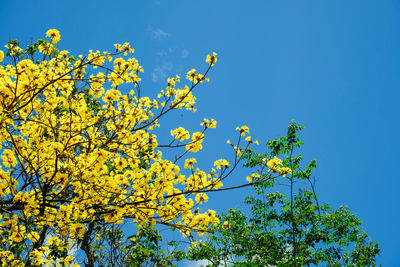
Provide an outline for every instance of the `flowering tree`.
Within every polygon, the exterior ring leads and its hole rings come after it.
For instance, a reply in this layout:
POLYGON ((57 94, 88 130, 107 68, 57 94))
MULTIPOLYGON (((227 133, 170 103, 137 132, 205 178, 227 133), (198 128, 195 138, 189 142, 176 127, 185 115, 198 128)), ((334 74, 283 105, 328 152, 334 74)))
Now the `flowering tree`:
MULTIPOLYGON (((72 243, 77 244, 85 256, 85 265, 93 267, 96 256, 92 244, 98 237, 99 229, 108 225, 120 224, 128 220, 139 225, 152 224, 164 224, 178 229, 185 236, 194 230, 200 234, 211 224, 219 223, 214 211, 198 212, 196 206, 207 200, 206 192, 218 190, 222 186, 222 182, 238 164, 241 154, 241 139, 250 131, 245 126, 238 128, 239 136, 237 144, 233 147, 236 157, 231 165, 224 159, 217 160, 211 170, 203 171, 196 167, 196 159, 187 156, 202 149, 202 144, 206 130, 216 127, 216 120, 203 119, 201 131, 191 133, 182 127, 171 130, 171 143, 159 144, 155 132, 161 118, 173 110, 180 109, 195 111, 195 97, 192 92, 201 83, 208 81, 207 74, 217 61, 216 53, 207 56, 208 67, 202 75, 192 68, 186 75, 189 85, 178 87, 180 77, 169 78, 165 89, 154 100, 142 95, 140 84, 140 73, 144 71, 136 59, 130 56, 135 52, 128 43, 116 44, 114 52, 90 51, 88 55, 70 56, 68 51, 60 50, 56 45, 60 40, 59 31, 52 29, 45 34, 50 40, 40 39, 25 49, 21 48, 16 40, 8 42, 5 53, 0 50, 0 62, 6 61, 0 65, 0 144, 2 153, 0 171, 0 257, 3 265, 40 265, 46 263, 56 263, 62 266, 75 264, 74 257, 67 253, 72 243), (177 149, 177 156, 172 160, 165 159, 160 151, 164 148, 177 149), (129 87, 130 93, 123 94, 129 87)), ((253 142, 248 136, 246 146, 253 142)))

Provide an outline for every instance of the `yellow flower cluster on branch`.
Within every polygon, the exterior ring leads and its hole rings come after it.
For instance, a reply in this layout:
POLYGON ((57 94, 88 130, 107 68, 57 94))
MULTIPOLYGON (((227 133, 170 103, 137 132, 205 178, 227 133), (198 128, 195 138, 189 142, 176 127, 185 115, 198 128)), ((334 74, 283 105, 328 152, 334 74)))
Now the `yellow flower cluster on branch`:
POLYGON ((263 159, 263 161, 269 169, 269 172, 279 173, 282 177, 284 177, 288 174, 292 174, 292 170, 288 167, 283 167, 282 164, 282 160, 276 157, 275 157, 271 159, 263 159))
POLYGON ((187 73, 187 77, 186 78, 196 84, 199 83, 201 83, 205 81, 209 81, 209 79, 204 77, 204 75, 197 73, 196 74, 196 69, 192 69, 187 73))
POLYGON ((179 127, 179 128, 172 130, 171 131, 171 135, 174 136, 174 139, 178 139, 180 142, 186 140, 186 139, 190 139, 190 136, 189 131, 185 130, 183 127, 179 127))
POLYGON ((255 181, 260 178, 260 174, 256 173, 252 173, 251 176, 247 176, 246 179, 249 183, 251 183, 255 181))
POLYGON ((228 168, 230 165, 228 161, 224 159, 220 159, 216 161, 215 160, 214 166, 217 168, 215 169, 219 169, 228 168))
MULTIPOLYGON (((280 158, 275 157, 271 159, 269 159, 265 158, 261 159, 262 165, 263 166, 259 171, 258 169, 258 173, 252 173, 251 175, 246 177, 246 180, 250 183, 257 183, 261 181, 265 181, 267 179, 271 179, 275 178, 279 176, 286 177, 286 175, 291 174, 292 174, 292 172, 291 168, 283 166, 283 162, 280 158), (269 175, 265 175, 263 170, 267 166, 269 175), (276 176, 272 176, 272 174, 277 174, 276 176)), ((246 140, 250 143, 256 143, 254 142, 249 142, 249 140, 246 140)))
POLYGON ((51 37, 51 41, 52 43, 56 43, 60 41, 61 37, 59 31, 55 29, 51 29, 46 32, 46 37, 51 37))
POLYGON ((244 126, 238 127, 235 129, 240 132, 241 136, 245 136, 247 132, 248 133, 250 132, 249 128, 245 125, 244 126))
POLYGON ((213 67, 217 61, 217 59, 216 55, 217 55, 214 51, 212 55, 208 55, 206 59, 206 62, 210 64, 211 67, 213 67))
POLYGON ((216 120, 213 119, 209 120, 205 118, 203 122, 199 125, 204 126, 204 129, 212 128, 216 128, 216 124, 217 124, 216 120))

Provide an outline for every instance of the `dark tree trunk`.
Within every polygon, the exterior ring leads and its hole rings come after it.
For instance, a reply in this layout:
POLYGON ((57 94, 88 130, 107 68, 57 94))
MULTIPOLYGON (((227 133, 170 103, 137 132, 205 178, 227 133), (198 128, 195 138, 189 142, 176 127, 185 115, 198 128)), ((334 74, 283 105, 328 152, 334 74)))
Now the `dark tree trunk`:
POLYGON ((86 267, 94 267, 95 260, 95 256, 93 252, 90 248, 89 240, 94 228, 94 222, 91 222, 89 225, 87 230, 84 235, 81 245, 81 249, 86 253, 87 261, 85 264, 86 267))

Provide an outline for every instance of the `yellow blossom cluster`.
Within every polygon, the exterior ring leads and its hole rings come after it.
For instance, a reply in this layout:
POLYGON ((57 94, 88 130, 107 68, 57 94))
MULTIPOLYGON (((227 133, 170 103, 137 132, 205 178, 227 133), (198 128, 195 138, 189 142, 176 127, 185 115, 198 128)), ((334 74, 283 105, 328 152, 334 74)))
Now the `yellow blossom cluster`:
POLYGON ((195 200, 198 204, 202 204, 203 202, 207 202, 208 200, 208 196, 204 193, 198 193, 200 194, 196 194, 195 200))
POLYGON ((250 132, 249 128, 245 125, 244 126, 238 127, 235 129, 240 132, 241 136, 245 136, 245 134, 250 132))
POLYGON ((292 170, 288 167, 283 167, 282 164, 282 160, 276 157, 275 157, 271 159, 263 159, 263 161, 268 168, 269 168, 269 172, 278 173, 283 177, 284 177, 288 174, 292 174, 292 170))
POLYGON ((220 159, 216 161, 215 160, 214 166, 217 168, 215 169, 219 169, 228 168, 230 165, 228 161, 224 159, 220 159))
POLYGON ((247 176, 246 179, 249 183, 251 183, 255 181, 260 178, 260 174, 256 173, 252 173, 251 176, 247 176))
POLYGON ((253 143, 258 145, 259 144, 258 140, 255 140, 255 141, 251 139, 251 136, 249 136, 244 139, 249 143, 253 143))
POLYGON ((217 59, 216 55, 217 55, 214 51, 212 55, 208 55, 206 59, 206 62, 210 64, 211 67, 213 67, 217 61, 217 59))
POLYGON ((228 229, 232 226, 231 225, 228 221, 224 221, 223 226, 224 229, 228 229))
MULTIPOLYGON (((242 157, 242 149, 237 145, 232 144, 230 140, 227 140, 227 144, 228 144, 232 147, 235 152, 237 157, 240 158, 242 157)), ((250 133, 249 127, 245 125, 238 127, 235 129, 240 132, 240 137, 244 137, 245 135, 250 133)), ((255 141, 252 140, 250 136, 248 136, 244 139, 248 142, 248 145, 253 144, 251 143, 258 144, 259 144, 257 140, 255 141)), ((240 142, 240 139, 239 140, 240 142)))
MULTIPOLYGON (((279 176, 286 177, 287 174, 292 174, 292 170, 288 167, 284 167, 283 165, 283 161, 280 159, 276 157, 275 157, 271 159, 263 158, 262 160, 263 164, 268 168, 268 172, 278 174, 279 176)), ((259 181, 262 174, 258 173, 252 173, 251 175, 246 177, 246 180, 250 183, 254 183, 259 181)), ((258 170, 261 171, 262 173, 262 170, 258 170)))
POLYGON ((129 42, 125 42, 125 43, 121 45, 122 44, 114 44, 114 46, 116 50, 116 52, 123 52, 125 56, 129 53, 134 53, 134 49, 132 48, 131 47, 129 42))
POLYGON ((200 132, 196 132, 192 134, 192 142, 186 145, 186 150, 192 152, 197 152, 202 149, 202 143, 204 138, 204 134, 200 132))
POLYGON ((180 142, 186 140, 186 139, 190 139, 190 135, 189 131, 186 130, 182 127, 180 127, 175 129, 170 132, 173 137, 174 135, 174 139, 178 139, 180 142))
POLYGON ((52 43, 56 43, 60 41, 61 37, 59 31, 55 29, 51 29, 46 32, 46 37, 51 37, 51 41, 52 43))
POLYGON ((209 120, 205 118, 203 122, 200 125, 204 127, 204 129, 212 128, 216 128, 216 124, 217 124, 216 120, 213 119, 209 120))
POLYGON ((191 159, 186 159, 185 161, 184 168, 187 169, 192 169, 194 168, 193 164, 198 162, 197 161, 195 158, 189 158, 191 159))
POLYGON ((196 84, 199 83, 206 81, 209 81, 209 79, 204 77, 204 75, 197 73, 196 74, 196 69, 191 69, 187 74, 187 79, 191 81, 196 84))
MULTIPOLYGON (((68 242, 80 240, 83 245, 91 235, 95 236, 93 225, 97 223, 121 223, 128 219, 139 224, 171 223, 186 236, 193 230, 202 232, 210 224, 219 223, 214 211, 200 212, 194 209, 195 203, 207 202, 207 190, 216 190, 222 186, 221 178, 214 169, 206 172, 194 167, 195 159, 186 159, 183 169, 174 161, 164 159, 155 132, 160 117, 174 109, 185 109, 195 111, 195 99, 192 92, 195 85, 209 79, 191 69, 186 76, 193 85, 177 88, 180 77, 169 78, 167 88, 161 91, 157 99, 140 96, 138 86, 143 69, 132 55, 134 50, 129 43, 115 44, 115 53, 92 51, 75 59, 65 50, 59 50, 56 45, 61 39, 60 33, 54 28, 45 33, 51 40, 38 42, 35 48, 41 60, 32 60, 33 55, 15 58, 12 64, 0 65, 0 147, 2 151, 0 169, 0 194, 2 211, 0 219, 0 255, 3 265, 21 265, 23 256, 16 257, 9 249, 15 243, 26 244, 28 261, 35 266, 51 262, 67 266, 73 264, 73 256, 55 258, 51 248, 68 249, 68 242), (134 89, 128 94, 122 93, 120 86, 131 84, 134 89), (53 236, 45 244, 44 239, 51 232, 53 236), (185 168, 189 173, 181 172, 185 168)), ((172 130, 171 134, 178 143, 187 140, 185 145, 185 153, 201 151, 205 129, 216 127, 216 121, 204 119, 204 132, 190 133, 182 127, 172 130)), ((9 57, 28 52, 14 44, 7 44, 9 57)), ((215 163, 216 168, 229 168, 229 162, 221 159, 215 163)), ((217 62, 216 53, 206 58, 211 67, 217 62)), ((240 132, 248 132, 248 128, 241 127, 240 132)), ((4 52, 0 51, 0 62, 4 57, 4 52)))
POLYGON ((4 47, 8 49, 8 54, 11 56, 18 55, 24 50, 18 46, 18 45, 14 43, 10 43, 4 46, 4 47))

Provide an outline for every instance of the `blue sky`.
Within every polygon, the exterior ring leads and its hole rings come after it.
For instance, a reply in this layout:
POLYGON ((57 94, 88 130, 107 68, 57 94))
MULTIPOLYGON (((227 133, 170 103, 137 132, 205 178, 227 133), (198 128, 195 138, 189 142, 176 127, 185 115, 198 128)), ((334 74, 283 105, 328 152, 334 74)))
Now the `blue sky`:
MULTIPOLYGON (((199 156, 200 164, 206 168, 217 158, 231 156, 225 140, 234 139, 236 126, 246 124, 251 128, 251 135, 263 143, 267 140, 285 134, 288 123, 293 119, 306 126, 302 136, 305 144, 303 152, 306 159, 317 158, 319 163, 316 171, 317 187, 321 201, 328 202, 335 207, 346 204, 362 220, 365 230, 374 241, 380 242, 382 253, 377 262, 385 266, 400 266, 398 243, 400 237, 397 190, 400 186, 399 175, 397 171, 400 146, 398 135, 399 130, 400 42, 400 1, 355 1, 219 1, 120 1, 113 3, 109 1, 21 1, 1 0, 0 5, 0 44, 17 37, 23 44, 42 37, 50 27, 60 30, 62 39, 59 46, 75 54, 86 53, 89 49, 112 50, 114 43, 129 41, 136 50, 136 57, 144 68, 142 87, 145 94, 152 96, 165 87, 165 78, 178 74, 182 76, 193 67, 201 70, 206 68, 205 56, 212 51, 218 52, 219 61, 210 74, 211 82, 197 90, 198 110, 195 114, 181 112, 161 123, 168 126, 184 126, 192 130, 198 129, 200 121, 205 117, 218 120, 218 128, 207 135, 206 148, 199 156)), ((244 191, 211 194, 207 207, 221 211, 229 207, 242 206, 244 191)), ((230 177, 229 186, 244 182, 248 170, 239 170, 230 177)))

